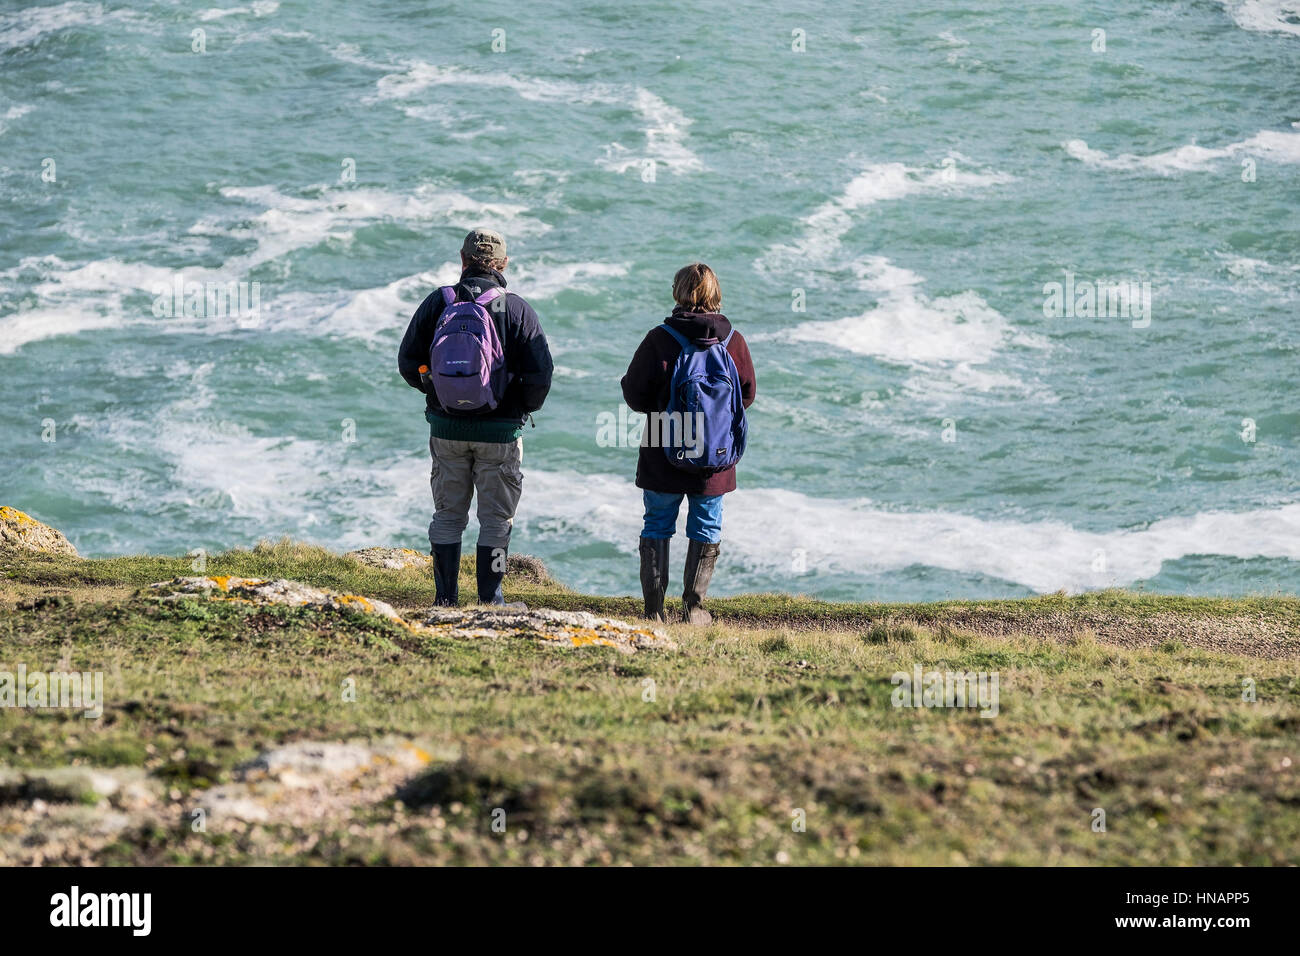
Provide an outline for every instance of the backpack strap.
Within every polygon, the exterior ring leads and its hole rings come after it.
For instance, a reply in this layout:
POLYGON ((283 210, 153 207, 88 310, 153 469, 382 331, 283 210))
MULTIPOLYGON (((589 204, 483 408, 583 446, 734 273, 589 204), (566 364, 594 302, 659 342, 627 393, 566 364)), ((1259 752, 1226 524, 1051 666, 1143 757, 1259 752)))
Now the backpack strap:
MULTIPOLYGON (((505 294, 501 287, 493 286, 473 300, 476 304, 485 305, 505 294)), ((455 286, 443 286, 441 290, 443 297, 445 306, 453 304, 457 299, 455 286)))
POLYGON ((666 331, 676 340, 683 350, 692 350, 695 348, 686 337, 666 323, 662 323, 660 327, 666 331))
POLYGON ((725 350, 735 333, 734 327, 729 332, 727 336, 723 339, 721 343, 725 350))

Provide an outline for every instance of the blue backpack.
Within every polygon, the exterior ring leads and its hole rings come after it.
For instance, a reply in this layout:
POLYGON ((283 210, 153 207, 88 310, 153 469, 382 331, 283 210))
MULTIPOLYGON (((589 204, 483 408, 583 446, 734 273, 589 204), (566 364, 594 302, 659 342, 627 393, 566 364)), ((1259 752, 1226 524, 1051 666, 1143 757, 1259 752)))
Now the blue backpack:
POLYGON ((672 370, 668 403, 658 437, 670 464, 683 470, 707 475, 734 466, 744 454, 747 438, 747 425, 738 370, 726 348, 735 330, 723 340, 698 346, 666 323, 663 327, 683 348, 672 370))

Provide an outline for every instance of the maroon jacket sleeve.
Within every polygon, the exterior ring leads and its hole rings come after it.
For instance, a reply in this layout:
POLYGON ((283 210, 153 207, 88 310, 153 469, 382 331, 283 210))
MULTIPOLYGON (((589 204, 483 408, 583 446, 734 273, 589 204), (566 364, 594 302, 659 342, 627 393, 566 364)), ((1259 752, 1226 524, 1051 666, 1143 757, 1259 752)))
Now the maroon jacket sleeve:
POLYGON ((636 351, 621 384, 624 399, 629 408, 636 412, 645 413, 662 411, 664 407, 662 394, 667 384, 670 372, 668 359, 663 348, 659 347, 657 340, 666 339, 673 341, 667 332, 653 328, 646 336, 636 351))
POLYGON ((748 409, 754 400, 756 393, 756 378, 752 360, 746 341, 738 331, 732 335, 727 350, 736 366, 741 384, 742 398, 744 407, 748 409))

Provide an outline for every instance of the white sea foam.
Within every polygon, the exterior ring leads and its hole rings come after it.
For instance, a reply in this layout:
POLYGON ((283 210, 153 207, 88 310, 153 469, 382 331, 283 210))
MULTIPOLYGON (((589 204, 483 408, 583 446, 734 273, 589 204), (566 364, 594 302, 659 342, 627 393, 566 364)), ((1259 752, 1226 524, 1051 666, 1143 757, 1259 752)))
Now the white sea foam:
MULTIPOLYGON (((1088 533, 1061 522, 987 519, 943 511, 908 512, 885 509, 865 500, 821 499, 786 490, 742 488, 727 497, 724 561, 769 575, 788 575, 793 553, 802 550, 810 569, 859 577, 922 565, 962 573, 978 573, 1043 592, 1128 584, 1156 576, 1164 562, 1198 554, 1300 560, 1300 503, 1234 513, 1216 512, 1161 519, 1144 528, 1088 533), (1094 571, 1100 551, 1106 570, 1094 571)), ((527 507, 519 532, 532 538, 588 536, 631 552, 640 529, 640 493, 631 482, 609 476, 530 470, 527 479, 527 507)))
POLYGON ((550 298, 566 289, 578 289, 592 291, 599 288, 604 280, 622 277, 627 274, 628 268, 625 264, 594 262, 553 262, 541 259, 510 267, 511 291, 517 291, 526 298, 541 300, 550 298))
POLYGON ((1256 32, 1273 33, 1285 33, 1300 37, 1300 0, 1219 0, 1238 26, 1244 29, 1256 32))
POLYGON ((401 68, 398 64, 386 63, 373 60, 363 55, 359 46, 351 43, 341 43, 328 47, 321 46, 328 55, 341 62, 366 68, 391 72, 397 71, 401 68))
POLYGON ((430 87, 443 85, 476 86, 508 90, 526 100, 575 104, 625 104, 629 98, 624 88, 604 83, 582 83, 566 80, 516 76, 502 72, 478 72, 455 66, 444 66, 421 61, 406 63, 406 69, 380 78, 376 84, 376 93, 369 101, 409 98, 430 87))
POLYGON ((616 142, 606 145, 606 157, 596 162, 599 166, 621 174, 629 169, 641 169, 646 161, 661 164, 674 173, 694 172, 704 168, 703 163, 686 145, 687 129, 693 122, 678 109, 668 104, 658 96, 642 88, 636 88, 633 98, 633 105, 644 121, 645 146, 643 154, 616 142))
MULTIPOLYGON (((173 273, 169 270, 141 264, 125 263, 115 259, 98 260, 74 267, 55 256, 23 259, 17 268, 5 272, 6 286, 21 273, 35 273, 39 278, 31 287, 32 296, 28 297, 16 312, 0 317, 0 354, 12 354, 26 344, 54 337, 107 328, 115 328, 137 321, 145 321, 150 315, 148 305, 130 312, 125 305, 126 298, 134 294, 147 295, 156 283, 170 283, 173 273)), ((202 280, 195 269, 195 279, 202 280)))
MULTIPOLYGON (((839 319, 806 322, 777 335, 791 341, 822 342, 901 365, 923 368, 949 365, 964 369, 990 362, 1001 347, 1010 343, 1037 346, 1045 344, 1036 338, 1018 332, 978 294, 968 291, 955 295, 930 298, 920 291, 923 278, 880 257, 867 257, 855 264, 860 276, 859 287, 877 294, 877 303, 863 313, 839 319)), ((985 388, 1014 383, 1015 379, 993 376, 982 381, 985 388)), ((976 385, 982 379, 972 375, 969 382, 976 385)))
MULTIPOLYGON (((479 201, 458 192, 423 185, 409 196, 377 189, 322 189, 314 196, 289 196, 270 186, 223 188, 222 196, 261 208, 261 212, 237 221, 227 214, 205 218, 190 228, 190 235, 246 238, 254 243, 252 249, 214 268, 188 267, 180 270, 188 282, 225 282, 242 279, 254 268, 329 239, 346 240, 361 226, 380 221, 445 222, 463 230, 485 224, 515 236, 543 234, 550 226, 526 215, 527 207, 517 204, 479 201)), ((26 306, 0 319, 0 354, 10 354, 30 342, 85 331, 156 321, 150 307, 156 286, 171 286, 177 270, 108 258, 74 266, 56 257, 26 260, 4 274, 8 285, 22 273, 38 277, 26 306)), ((304 328, 367 339, 386 333, 395 317, 415 307, 404 295, 418 277, 408 277, 382 287, 356 292, 292 293, 263 300, 261 329, 304 328)), ((520 276, 535 276, 538 296, 548 295, 565 286, 620 273, 618 265, 595 263, 532 264, 533 273, 517 269, 520 276)), ((167 330, 181 332, 207 329, 207 324, 178 317, 166 320, 167 330)), ((449 262, 433 278, 439 285, 454 281, 458 268, 449 262)))
POLYGON ((80 306, 42 306, 0 316, 0 355, 13 353, 23 346, 33 342, 55 337, 108 328, 115 328, 121 325, 120 317, 109 313, 91 312, 80 306))
POLYGON ((10 13, 0 14, 0 49, 17 49, 29 45, 44 35, 74 26, 93 25, 103 22, 105 16, 102 4, 73 1, 49 6, 36 6, 10 13))
POLYGON ((89 423, 113 449, 117 462, 149 461, 151 473, 123 482, 120 469, 104 473, 91 466, 66 475, 69 487, 88 497, 101 497, 117 508, 153 514, 170 511, 207 512, 222 518, 233 543, 252 543, 258 538, 286 533, 304 539, 319 538, 320 514, 330 514, 332 527, 328 546, 342 550, 378 541, 410 540, 429 512, 427 460, 418 452, 381 465, 357 456, 353 447, 337 438, 258 434, 227 411, 207 381, 211 365, 176 364, 166 370, 182 398, 154 410, 151 416, 112 412, 89 423), (252 536, 239 542, 241 529, 252 536))
MULTIPOLYGON (((724 563, 764 576, 787 576, 794 554, 802 551, 809 569, 858 578, 920 566, 991 577, 1044 593, 1128 584, 1158 575, 1163 563, 1194 555, 1300 560, 1300 502, 1238 512, 1213 512, 1161 519, 1145 527, 1096 532, 1079 530, 1063 522, 983 518, 946 511, 900 511, 862 499, 819 498, 775 488, 742 488, 727 497, 724 563)), ((126 414, 109 420, 107 436, 121 451, 163 456, 168 473, 165 489, 151 489, 80 473, 69 478, 74 489, 106 495, 118 507, 172 505, 215 509, 256 525, 259 534, 286 533, 312 538, 317 513, 328 513, 342 531, 331 532, 330 545, 338 549, 411 538, 430 509, 424 456, 415 453, 381 466, 349 454, 347 444, 333 439, 258 435, 241 424, 214 417, 221 411, 200 365, 168 371, 187 382, 182 399, 146 420, 126 414)), ((631 556, 641 527, 641 494, 631 481, 608 475, 528 468, 524 506, 515 526, 520 542, 608 543, 631 556)))
POLYGON ((203 21, 209 21, 237 15, 246 15, 250 14, 256 17, 268 16, 276 12, 280 5, 278 0, 256 0, 248 7, 220 8, 212 8, 198 13, 198 20, 203 21))
MULTIPOLYGON (((874 164, 850 181, 840 195, 818 207, 802 220, 803 235, 792 244, 773 246, 754 265, 770 275, 778 271, 806 270, 811 262, 853 269, 858 289, 874 295, 874 304, 857 314, 835 319, 807 321, 768 336, 784 341, 819 342, 925 371, 943 370, 947 382, 979 391, 1007 388, 1024 390, 1023 384, 1013 376, 975 368, 993 360, 1000 349, 1011 344, 1043 348, 1045 341, 1017 331, 977 293, 971 291, 931 298, 921 291, 924 278, 875 254, 853 258, 844 248, 844 237, 854 225, 854 213, 875 203, 927 192, 996 185, 1011 180, 1005 174, 957 168, 917 169, 898 163, 874 164)), ((933 392, 931 385, 916 381, 908 387, 919 392, 933 392)))
MULTIPOLYGON (((212 333, 211 321, 177 316, 161 320, 153 317, 151 305, 157 286, 172 287, 176 270, 113 259, 97 260, 75 268, 56 257, 28 258, 17 267, 0 274, 4 288, 11 288, 20 273, 37 274, 26 308, 0 318, 0 354, 11 354, 30 342, 81 332, 147 323, 165 331, 186 334, 212 333), (126 300, 133 295, 137 297, 133 306, 126 300)), ((460 275, 460 263, 448 260, 434 269, 406 276, 383 285, 354 291, 288 292, 262 299, 257 329, 268 332, 301 331, 316 335, 380 342, 399 334, 420 302, 437 287, 453 284, 460 275)), ((510 268, 511 290, 536 303, 569 289, 593 291, 628 272, 625 263, 557 262, 543 258, 510 268)), ((187 268, 181 271, 187 282, 227 282, 269 254, 266 246, 252 255, 233 259, 217 269, 187 268)), ((276 243, 271 248, 283 250, 290 244, 276 243)))
MULTIPOLYGON (((449 261, 432 270, 400 278, 384 285, 348 293, 291 293, 277 297, 264 307, 261 327, 269 331, 307 331, 313 334, 373 341, 388 340, 401 331, 423 299, 439 287, 454 284, 462 271, 458 262, 449 261)), ((510 265, 509 288, 535 304, 568 289, 594 290, 601 286, 603 280, 626 275, 627 266, 615 263, 585 262, 552 262, 543 260, 531 262, 527 267, 510 265)))
POLYGON ((1068 155, 1092 167, 1119 170, 1146 170, 1169 176, 1179 172, 1204 170, 1224 160, 1231 159, 1258 158, 1274 162, 1290 164, 1300 163, 1300 123, 1292 123, 1294 131, 1264 130, 1244 140, 1216 148, 1205 147, 1195 144, 1189 144, 1147 156, 1126 153, 1114 156, 1090 147, 1081 139, 1070 140, 1062 144, 1068 155))
MULTIPOLYGON (((459 67, 415 61, 404 70, 385 75, 377 81, 375 93, 370 102, 409 98, 433 86, 475 86, 507 90, 528 101, 586 106, 595 105, 618 106, 635 110, 642 119, 644 144, 639 150, 616 142, 606 145, 606 155, 596 162, 603 167, 619 173, 642 166, 644 160, 651 160, 677 174, 700 171, 704 164, 686 144, 688 127, 694 122, 653 92, 640 87, 533 77, 521 77, 502 72, 478 72, 459 67)), ((410 115, 427 118, 425 114, 417 112, 410 115)), ((436 108, 432 116, 441 116, 441 111, 436 108)))
POLYGON ((505 131, 506 127, 491 121, 481 122, 480 118, 469 114, 459 113, 449 108, 446 104, 437 103, 403 107, 403 111, 409 118, 435 122, 446 131, 445 136, 450 139, 461 141, 468 141, 489 133, 505 131))
POLYGON ((301 248, 311 247, 327 239, 350 239, 357 227, 382 221, 427 222, 442 220, 465 230, 482 224, 518 235, 535 235, 549 231, 549 225, 526 216, 527 207, 517 204, 477 201, 465 194, 424 185, 408 195, 377 189, 322 189, 319 195, 308 197, 286 196, 271 186, 222 188, 221 195, 264 207, 264 211, 254 218, 252 230, 233 229, 226 218, 208 218, 191 228, 190 233, 245 236, 256 240, 256 250, 223 266, 224 271, 244 271, 301 248))
POLYGON ((844 256, 842 246, 844 237, 854 225, 853 213, 879 202, 904 198, 915 194, 956 192, 966 188, 991 186, 1012 181, 1012 177, 998 172, 985 172, 961 168, 957 164, 958 156, 952 156, 953 162, 945 167, 918 168, 895 162, 869 165, 849 182, 838 196, 824 203, 802 219, 803 235, 792 243, 776 245, 765 252, 755 263, 755 268, 766 274, 807 269, 811 263, 833 265, 844 256))
POLYGON ((1215 256, 1221 260, 1230 282, 1235 291, 1251 294, 1262 294, 1292 302, 1300 296, 1297 281, 1300 276, 1300 263, 1287 265, 1273 264, 1261 259, 1225 253, 1216 252, 1215 256))
POLYGON ((3 134, 8 128, 9 121, 20 118, 33 110, 35 107, 29 104, 17 104, 6 109, 4 113, 0 115, 0 134, 3 134))

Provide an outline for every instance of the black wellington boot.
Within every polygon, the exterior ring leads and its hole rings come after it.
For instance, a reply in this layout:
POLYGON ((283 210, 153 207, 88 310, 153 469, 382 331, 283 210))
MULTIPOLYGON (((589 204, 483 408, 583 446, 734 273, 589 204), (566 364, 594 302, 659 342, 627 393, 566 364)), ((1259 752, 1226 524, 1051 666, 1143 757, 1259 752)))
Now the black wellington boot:
POLYGON ((507 549, 479 545, 476 552, 476 571, 478 598, 480 603, 490 605, 505 605, 502 589, 502 584, 505 574, 507 549), (500 570, 493 570, 499 566, 500 570))
POLYGON ((460 543, 433 545, 431 553, 434 559, 434 571, 436 591, 435 606, 458 606, 458 589, 461 547, 460 543))
POLYGON ((667 621, 664 612, 664 599, 669 577, 668 569, 670 546, 670 539, 658 539, 641 537, 639 541, 640 567, 640 577, 643 593, 646 619, 661 622, 667 621))
POLYGON ((683 618, 687 624, 705 625, 712 622, 712 616, 701 605, 706 596, 720 548, 718 543, 699 542, 693 539, 689 541, 685 566, 683 600, 683 618))

